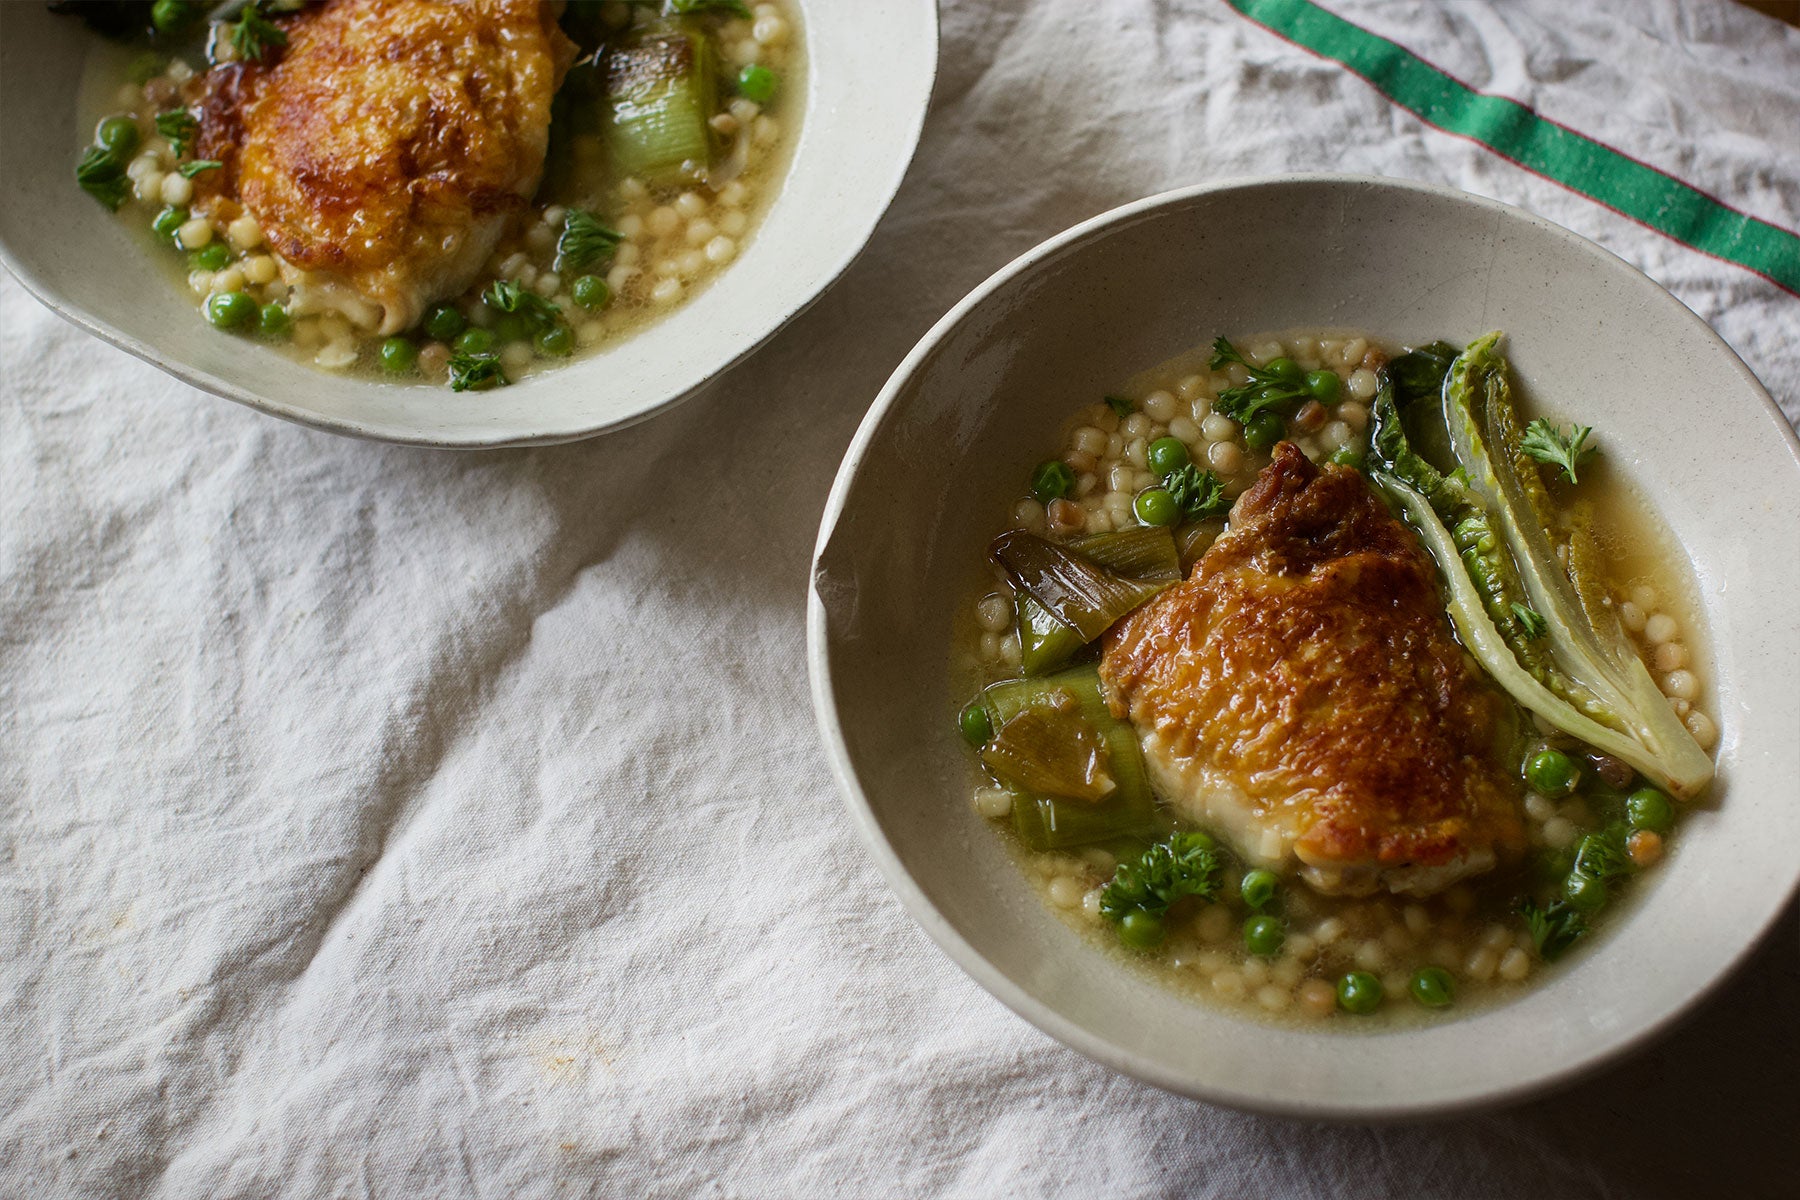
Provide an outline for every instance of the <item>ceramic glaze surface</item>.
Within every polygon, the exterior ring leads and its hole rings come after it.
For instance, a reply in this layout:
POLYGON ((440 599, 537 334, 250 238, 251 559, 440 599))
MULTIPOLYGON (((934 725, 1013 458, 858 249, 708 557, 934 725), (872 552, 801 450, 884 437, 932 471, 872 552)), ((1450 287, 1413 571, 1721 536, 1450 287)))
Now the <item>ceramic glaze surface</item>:
POLYGON ((1280 1113, 1364 1119, 1444 1112, 1523 1096, 1581 1075, 1666 1027, 1733 969, 1780 911, 1797 882, 1800 692, 1800 638, 1786 601, 1800 589, 1800 559, 1767 551, 1792 542, 1793 497, 1800 492, 1800 446, 1753 375, 1699 319, 1637 271, 1585 240, 1519 210, 1450 190, 1370 177, 1292 176, 1213 185, 1152 198, 1108 213, 1045 243, 988 280, 932 330, 891 379, 850 447, 826 511, 815 564, 808 628, 815 706, 838 777, 879 864, 915 917, 976 980, 1037 1025, 1102 1063, 1191 1096, 1280 1113), (1595 426, 1615 467, 1643 493, 1687 551, 1697 580, 1719 717, 1718 779, 1707 801, 1685 815, 1680 846, 1606 938, 1567 959, 1518 1001, 1419 1028, 1306 1032, 1254 1024, 1191 1002, 1085 944, 1039 903, 967 799, 967 751, 954 732, 957 696, 948 677, 951 624, 998 513, 1069 413, 1140 369, 1220 332, 1298 326, 1357 327, 1402 344, 1506 330, 1515 368, 1536 404, 1595 426))
POLYGON ((223 337, 195 318, 192 304, 144 257, 144 246, 111 214, 75 190, 73 167, 88 130, 77 130, 77 89, 92 37, 78 22, 54 17, 40 4, 0 4, 0 101, 8 112, 33 112, 40 119, 0 123, 0 154, 8 164, 8 187, 0 192, 0 258, 38 298, 75 323, 198 387, 279 416, 338 433, 430 446, 495 446, 573 440, 625 426, 694 393, 804 310, 855 258, 897 189, 918 139, 936 70, 936 7, 928 0, 855 7, 796 1, 806 41, 806 92, 799 139, 780 192, 738 260, 701 294, 663 321, 605 350, 498 392, 453 393, 322 373, 248 339, 223 337))

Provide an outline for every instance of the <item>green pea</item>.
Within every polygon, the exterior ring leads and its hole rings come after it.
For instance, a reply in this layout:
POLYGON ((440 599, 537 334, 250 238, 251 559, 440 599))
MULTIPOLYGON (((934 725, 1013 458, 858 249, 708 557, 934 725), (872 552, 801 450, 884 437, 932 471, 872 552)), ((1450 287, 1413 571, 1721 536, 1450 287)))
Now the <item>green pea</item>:
POLYGON ((1259 910, 1265 907, 1274 899, 1279 887, 1279 878, 1273 871, 1258 868, 1246 873, 1240 886, 1240 895, 1244 902, 1253 910, 1259 910))
POLYGON ((167 63, 164 56, 152 51, 147 51, 135 58, 127 70, 127 77, 130 82, 141 86, 162 73, 167 63))
POLYGON ((111 116, 100 121, 96 133, 96 143, 108 151, 117 161, 125 162, 140 144, 140 133, 135 120, 126 116, 111 116))
POLYGON ((1277 381, 1290 387, 1301 385, 1305 376, 1303 369, 1292 359, 1285 357, 1278 357, 1267 364, 1264 370, 1277 381))
POLYGON ((1632 792, 1627 798, 1626 805, 1627 819, 1634 829, 1646 829, 1660 834, 1668 832, 1673 826, 1675 819, 1674 809, 1668 798, 1655 788, 1645 787, 1632 792))
POLYGON ((1278 917, 1259 914, 1248 919, 1243 926, 1245 945, 1250 952, 1261 957, 1273 957, 1280 949, 1285 940, 1285 925, 1278 917))
POLYGON ((1194 844, 1206 849, 1215 849, 1217 844, 1211 836, 1201 831, 1187 831, 1185 836, 1194 844))
POLYGON ((1565 878, 1563 889, 1564 898, 1570 907, 1579 912, 1590 913, 1597 911, 1604 906, 1607 900, 1607 887, 1604 880, 1578 872, 1572 872, 1565 878))
POLYGON ((1535 753, 1528 759, 1525 769, 1526 780, 1532 789, 1541 795, 1551 798, 1558 798, 1573 792, 1578 778, 1577 769, 1569 756, 1552 748, 1546 748, 1535 753))
POLYGON ((224 244, 216 241, 190 253, 188 258, 190 270, 219 271, 228 265, 231 259, 230 251, 224 244))
POLYGON ((1454 1000, 1454 979, 1447 970, 1436 966, 1424 966, 1414 972, 1409 983, 1409 992, 1416 1002, 1427 1008, 1447 1008, 1454 1000))
POLYGON ((1346 1011, 1355 1014, 1371 1013, 1380 1006, 1383 998, 1383 986, 1378 977, 1366 971, 1350 971, 1339 979, 1337 986, 1337 998, 1339 1006, 1346 1011))
POLYGON ((190 215, 186 208, 175 206, 167 206, 161 210, 153 220, 151 226, 152 231, 158 240, 168 245, 174 245, 176 241, 176 234, 180 227, 188 220, 190 215))
POLYGON ((591 275, 584 275, 575 279, 571 287, 571 294, 574 301, 579 307, 591 311, 595 311, 606 307, 612 299, 612 291, 608 284, 601 278, 591 275))
POLYGON ((1030 482, 1031 492, 1039 502, 1047 505, 1056 499, 1066 497, 1074 486, 1074 474, 1068 466, 1059 460, 1049 460, 1040 464, 1032 474, 1030 482))
POLYGON ((1160 478, 1166 476, 1188 464, 1191 460, 1187 446, 1180 439, 1173 437, 1161 437, 1150 443, 1146 452, 1146 460, 1151 471, 1160 478))
POLYGON ((1245 442, 1254 449, 1269 449, 1282 439, 1286 432, 1286 421, 1280 414, 1270 410, 1264 410, 1253 418, 1244 428, 1245 442))
POLYGON ((489 331, 479 328, 471 328, 466 330, 456 338, 453 344, 453 350, 458 353, 472 355, 483 354, 490 351, 494 343, 494 337, 489 331))
POLYGON ((502 344, 529 339, 532 332, 532 325, 530 319, 519 313, 510 313, 502 312, 498 316, 493 329, 495 339, 502 344))
POLYGON ((216 327, 222 329, 235 329, 245 325, 257 317, 257 306, 251 297, 240 291, 214 293, 205 301, 204 312, 207 320, 216 327))
POLYGON ((1162 943, 1165 933, 1162 919, 1140 909, 1134 909, 1124 915, 1119 924, 1118 933, 1121 942, 1135 949, 1148 950, 1162 943))
POLYGON ((287 310, 280 304, 272 302, 262 306, 258 314, 258 331, 265 336, 278 337, 287 335, 291 329, 291 319, 287 310))
POLYGON ((434 340, 448 342, 456 338, 467 326, 466 320, 461 312, 454 306, 445 304, 436 306, 427 315, 424 324, 425 333, 434 340))
POLYGON ((156 0, 152 10, 152 23, 157 33, 166 34, 178 32, 190 24, 195 14, 193 5, 185 0, 156 0))
POLYGON ((418 354, 418 348, 413 342, 403 337, 388 337, 381 345, 378 356, 382 368, 390 374, 400 375, 410 373, 416 369, 418 354))
POLYGON ((1180 519, 1181 509, 1169 492, 1161 488, 1152 488, 1144 491, 1135 498, 1133 506, 1138 519, 1146 525, 1157 526, 1171 526, 1180 519))
POLYGON ((958 718, 958 727, 963 739, 971 745, 979 747, 986 744, 993 736, 993 728, 991 718, 984 706, 977 701, 969 704, 960 711, 958 718))
POLYGON ((1334 464, 1356 468, 1360 468, 1364 458, 1364 453, 1359 447, 1349 444, 1340 447, 1329 456, 1328 461, 1334 464))
POLYGON ((1323 405, 1334 405, 1340 397, 1342 381, 1336 372, 1321 369, 1305 373, 1304 382, 1307 391, 1323 405))
POLYGON ((572 331, 565 325, 558 324, 538 333, 534 340, 535 349, 540 356, 549 357, 566 357, 572 353, 574 342, 572 331))
POLYGON ((736 82, 738 94, 760 105, 768 103, 773 97, 779 85, 779 76, 768 68, 755 64, 742 68, 736 82))

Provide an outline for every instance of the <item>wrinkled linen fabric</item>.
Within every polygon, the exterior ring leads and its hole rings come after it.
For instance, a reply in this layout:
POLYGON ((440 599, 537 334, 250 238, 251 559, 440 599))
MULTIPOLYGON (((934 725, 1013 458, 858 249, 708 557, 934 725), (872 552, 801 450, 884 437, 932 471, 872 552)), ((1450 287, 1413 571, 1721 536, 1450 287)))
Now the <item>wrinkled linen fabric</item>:
MULTIPOLYGON (((1254 172, 1343 168, 1447 183, 1540 212, 1639 265, 1713 325, 1800 420, 1800 299, 1412 119, 1355 78, 1210 1, 962 0, 946 5, 935 105, 910 176, 863 258, 817 305, 709 393, 638 427, 584 445, 482 454, 400 449, 309 432, 198 393, 58 321, 7 279, 0 290, 0 1188, 4 1196, 1484 1196, 1793 1195, 1800 1102, 1795 915, 1702 1015, 1643 1055, 1554 1097, 1490 1115, 1388 1127, 1302 1125, 1200 1105, 1108 1073, 1019 1020, 953 967, 906 916, 862 851, 827 769, 808 706, 802 620, 810 549, 833 471, 863 411, 902 354, 962 293, 1039 239, 1115 204, 1177 185, 1254 172)), ((1328 3, 1479 87, 1504 93, 1785 228, 1800 228, 1800 32, 1723 0, 1328 3)), ((1680 404, 1644 379, 1646 404, 1680 404)))

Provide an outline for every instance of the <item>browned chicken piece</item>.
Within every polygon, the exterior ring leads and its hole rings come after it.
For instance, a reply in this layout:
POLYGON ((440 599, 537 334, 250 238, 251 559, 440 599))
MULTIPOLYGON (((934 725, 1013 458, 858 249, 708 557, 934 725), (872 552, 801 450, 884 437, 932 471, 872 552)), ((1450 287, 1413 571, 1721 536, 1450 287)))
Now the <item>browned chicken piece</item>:
POLYGON ((1193 820, 1222 833, 1253 864, 1299 870, 1319 891, 1360 895, 1379 889, 1427 895, 1523 850, 1522 793, 1499 757, 1512 732, 1512 711, 1451 636, 1433 563, 1415 538, 1352 468, 1314 466, 1292 443, 1281 443, 1271 464, 1233 506, 1230 529, 1206 552, 1187 581, 1161 594, 1107 634, 1101 671, 1114 710, 1129 717, 1140 735, 1156 790, 1193 820))
POLYGON ((527 205, 543 174, 554 94, 576 51, 556 25, 561 4, 538 0, 328 0, 281 21, 289 43, 264 63, 219 67, 207 75, 199 153, 226 165, 198 179, 216 200, 234 195, 257 220, 295 290, 295 312, 339 308, 358 324, 392 334, 415 324, 429 304, 467 288, 504 231, 510 216, 527 205))

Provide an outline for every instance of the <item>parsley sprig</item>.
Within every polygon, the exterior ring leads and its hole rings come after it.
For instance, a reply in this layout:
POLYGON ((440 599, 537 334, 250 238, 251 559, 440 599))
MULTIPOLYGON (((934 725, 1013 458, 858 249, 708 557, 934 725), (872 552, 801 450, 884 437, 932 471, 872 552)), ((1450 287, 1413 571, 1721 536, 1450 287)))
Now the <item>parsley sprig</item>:
POLYGON ((519 314, 525 318, 536 331, 556 325, 562 309, 557 304, 524 288, 515 281, 494 280, 483 293, 482 298, 488 305, 502 312, 519 314))
POLYGON ((1263 411, 1275 410, 1287 415, 1290 409, 1313 397, 1303 378, 1288 379, 1249 363, 1229 340, 1221 336, 1215 339, 1208 366, 1211 371, 1222 371, 1235 364, 1244 367, 1249 377, 1249 383, 1220 392, 1213 410, 1246 426, 1263 411))
POLYGON ((1223 515, 1231 508, 1231 499, 1225 495, 1225 484, 1210 470, 1202 471, 1190 461, 1164 476, 1163 485, 1181 509, 1186 520, 1195 521, 1223 515))
POLYGON ((1128 418, 1135 410, 1136 405, 1134 401, 1129 398, 1113 394, 1109 394, 1104 397, 1105 402, 1120 419, 1128 418))
POLYGON ((198 134, 198 121, 190 111, 184 108, 178 108, 159 113, 155 118, 155 126, 159 134, 169 141, 177 158, 185 157, 190 142, 196 139, 198 134))
POLYGON ((1597 446, 1584 445, 1593 431, 1591 427, 1572 425, 1566 434, 1542 417, 1529 422, 1520 447, 1525 454, 1541 463, 1562 468, 1570 483, 1577 483, 1577 465, 1599 453, 1597 446))
POLYGON ((76 177, 79 186, 112 211, 116 211, 124 204, 129 192, 129 184, 124 167, 113 153, 104 147, 97 145, 89 148, 77 166, 76 177))
POLYGON ((1218 892, 1224 864, 1211 838, 1199 833, 1175 833, 1148 848, 1137 860, 1120 862, 1112 881, 1101 892, 1100 908, 1103 915, 1116 923, 1135 911, 1161 919, 1173 903, 1186 896, 1212 897, 1218 892))
POLYGON ((1541 908, 1529 899, 1521 904, 1519 910, 1526 924, 1538 957, 1544 962, 1554 962, 1588 931, 1586 919, 1563 901, 1557 900, 1541 908))
POLYGON ((221 168, 223 164, 220 160, 195 160, 180 165, 177 169, 182 176, 191 180, 204 171, 221 168))
POLYGON ((563 229, 558 239, 555 268, 558 272, 581 271, 611 257, 622 239, 621 234, 605 225, 589 212, 571 208, 565 217, 563 229))

